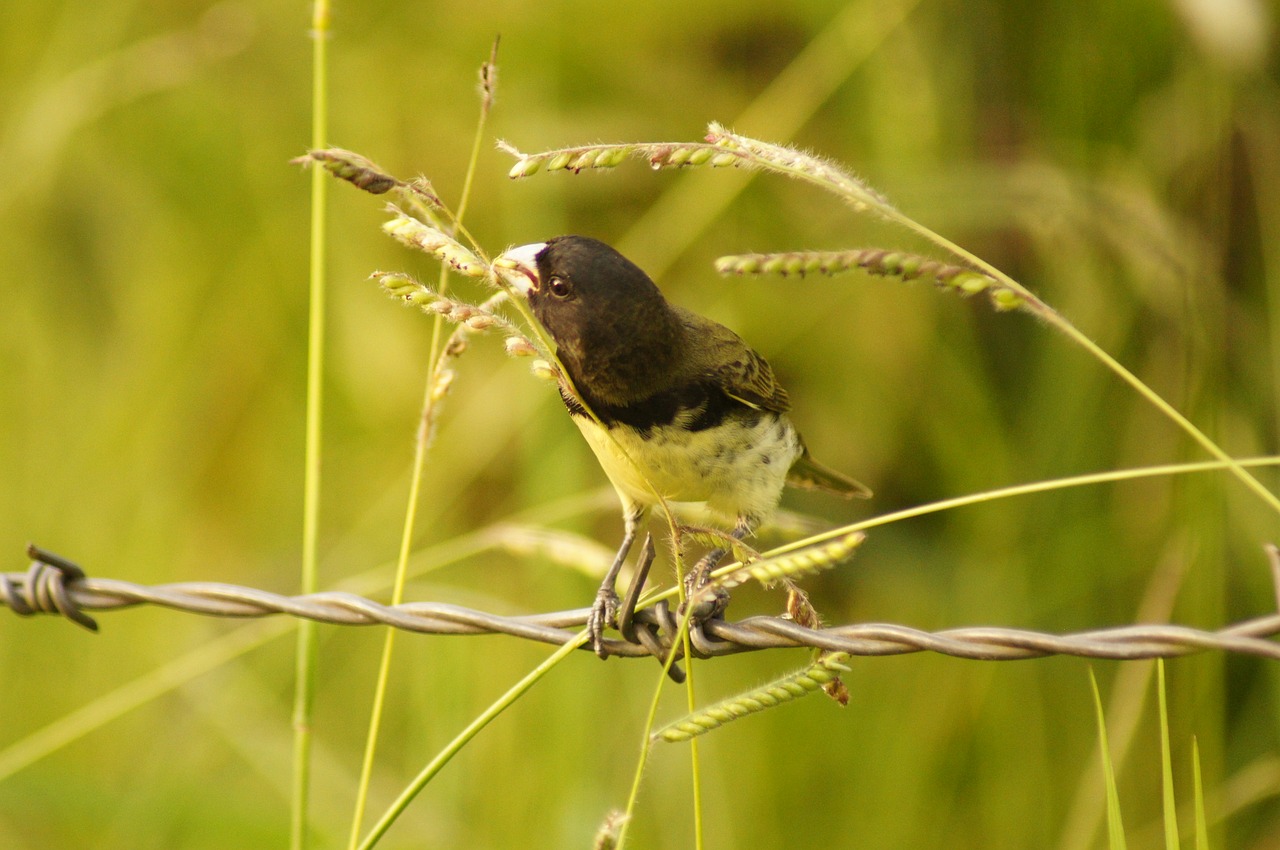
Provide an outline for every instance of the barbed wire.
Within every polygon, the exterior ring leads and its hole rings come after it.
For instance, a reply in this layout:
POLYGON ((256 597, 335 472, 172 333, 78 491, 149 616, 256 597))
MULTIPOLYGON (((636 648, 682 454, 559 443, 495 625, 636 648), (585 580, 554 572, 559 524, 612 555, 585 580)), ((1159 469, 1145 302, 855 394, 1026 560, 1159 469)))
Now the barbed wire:
MULTIPOLYGON (((148 604, 191 613, 230 618, 254 618, 282 614, 340 626, 383 625, 419 633, 447 635, 501 634, 558 645, 580 638, 590 608, 521 616, 503 616, 446 603, 413 602, 390 606, 347 592, 324 592, 301 596, 287 596, 254 588, 213 582, 191 582, 148 586, 121 580, 90 578, 73 562, 32 545, 26 551, 32 562, 27 572, 0 574, 0 602, 18 615, 59 614, 95 632, 99 626, 85 611, 105 611, 148 604)), ((806 647, 859 656, 883 656, 927 652, 974 660, 1018 660, 1056 655, 1123 660, 1177 656, 1210 650, 1280 659, 1280 643, 1269 639, 1280 634, 1280 613, 1271 613, 1211 631, 1184 626, 1161 624, 1124 626, 1058 635, 1003 627, 969 627, 930 632, 900 625, 871 623, 809 628, 783 617, 755 616, 738 621, 710 620, 691 630, 692 653, 701 658, 768 649, 806 647)), ((675 617, 664 603, 637 612, 641 644, 609 639, 605 644, 610 655, 664 658, 679 627, 675 617)), ((1267 546, 1272 576, 1280 603, 1280 548, 1267 546)))

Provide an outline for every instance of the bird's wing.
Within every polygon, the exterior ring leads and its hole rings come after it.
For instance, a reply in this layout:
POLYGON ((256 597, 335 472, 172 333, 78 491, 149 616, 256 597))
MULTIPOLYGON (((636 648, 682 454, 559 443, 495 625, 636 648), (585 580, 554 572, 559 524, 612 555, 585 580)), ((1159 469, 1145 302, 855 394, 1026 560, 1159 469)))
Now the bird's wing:
POLYGON ((788 393, 778 383, 768 362, 756 352, 743 343, 740 349, 714 373, 716 379, 724 388, 727 395, 753 407, 779 413, 787 412, 790 408, 788 393))
POLYGON ((769 363, 734 332, 720 324, 681 308, 675 308, 685 324, 693 343, 688 365, 696 375, 710 379, 720 386, 727 395, 749 406, 778 413, 786 412, 790 407, 788 395, 778 382, 769 363))

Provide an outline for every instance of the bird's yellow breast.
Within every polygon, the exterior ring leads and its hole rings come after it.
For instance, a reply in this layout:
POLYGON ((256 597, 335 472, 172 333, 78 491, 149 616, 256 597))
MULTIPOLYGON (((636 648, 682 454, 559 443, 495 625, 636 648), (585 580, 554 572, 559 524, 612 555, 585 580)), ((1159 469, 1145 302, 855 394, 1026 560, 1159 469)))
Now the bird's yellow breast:
POLYGON ((768 415, 726 419, 714 427, 695 431, 676 425, 654 427, 643 433, 627 427, 604 428, 584 416, 573 417, 610 480, 625 503, 653 506, 660 500, 705 503, 715 513, 731 521, 743 515, 759 523, 769 517, 777 505, 788 471, 802 450, 798 436, 785 416, 768 415))

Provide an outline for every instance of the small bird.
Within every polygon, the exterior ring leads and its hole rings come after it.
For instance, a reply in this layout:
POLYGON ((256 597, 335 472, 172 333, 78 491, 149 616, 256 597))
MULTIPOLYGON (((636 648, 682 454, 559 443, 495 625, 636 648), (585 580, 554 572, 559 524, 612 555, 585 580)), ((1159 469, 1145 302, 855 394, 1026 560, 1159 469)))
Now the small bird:
MULTIPOLYGON (((622 544, 597 594, 588 623, 593 649, 604 658, 603 629, 617 624, 619 599, 613 585, 648 511, 661 501, 705 503, 712 513, 734 524, 730 536, 737 541, 755 532, 777 507, 784 485, 825 490, 846 498, 871 496, 863 484, 813 461, 787 414, 791 403, 766 360, 727 327, 669 302, 641 269, 607 244, 585 236, 568 235, 507 250, 494 264, 527 299, 533 313, 552 339, 569 383, 559 388, 564 403, 620 497, 625 517, 622 544)), ((689 574, 690 587, 698 588, 729 549, 715 548, 704 556, 689 574)), ((648 539, 627 604, 632 607, 653 555, 648 539)), ((621 612, 629 623, 631 610, 621 612)))

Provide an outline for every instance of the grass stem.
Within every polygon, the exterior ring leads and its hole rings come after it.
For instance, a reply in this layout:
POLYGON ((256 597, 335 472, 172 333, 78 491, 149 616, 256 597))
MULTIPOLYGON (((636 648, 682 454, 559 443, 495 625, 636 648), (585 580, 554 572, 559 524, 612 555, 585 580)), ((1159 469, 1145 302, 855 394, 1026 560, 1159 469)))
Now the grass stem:
MULTIPOLYGON (((311 175, 310 257, 309 264, 309 309, 305 441, 302 556, 300 588, 303 595, 315 592, 317 583, 317 548, 321 482, 321 438, 326 266, 327 180, 319 168, 311 175)), ((298 625, 296 655, 296 678, 293 717, 294 733, 290 830, 292 850, 302 850, 309 844, 307 827, 310 790, 310 771, 316 654, 315 623, 303 619, 298 625)), ((316 149, 325 147, 327 132, 327 46, 331 23, 329 0, 315 0, 312 15, 312 110, 311 145, 316 149)))
MULTIPOLYGON (((435 390, 443 357, 444 317, 435 315, 428 356, 429 366, 420 417, 416 435, 410 487, 402 529, 391 603, 402 603, 427 455, 431 440, 438 396, 435 390)), ((386 632, 376 681, 348 845, 353 850, 358 846, 365 815, 397 634, 397 629, 389 628, 386 632)), ((459 229, 468 204, 485 128, 492 103, 497 44, 495 39, 489 60, 481 67, 482 101, 458 209, 453 221, 459 229)), ((442 295, 447 291, 449 273, 447 264, 442 263, 437 291, 442 295)))

